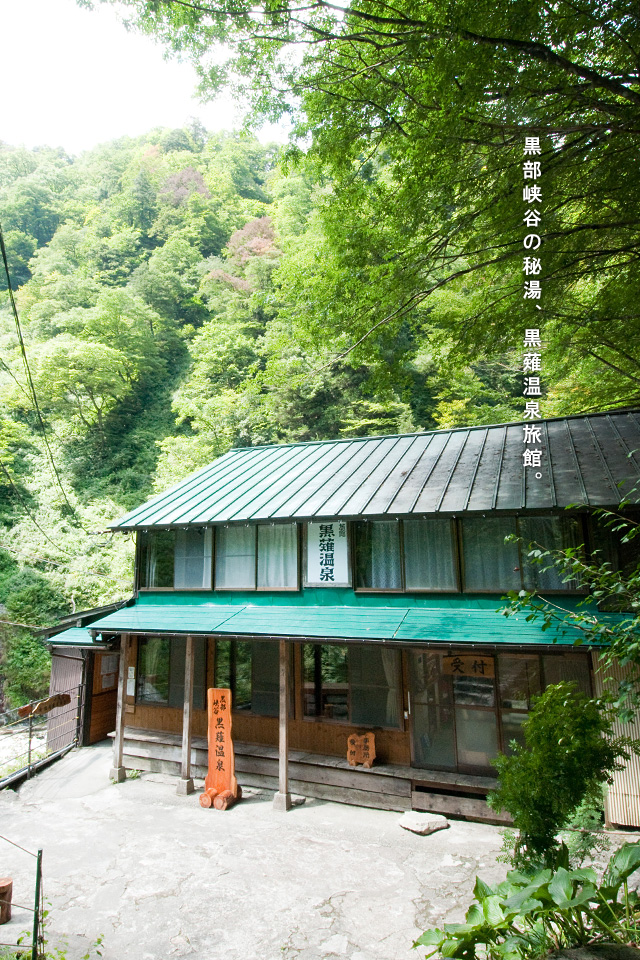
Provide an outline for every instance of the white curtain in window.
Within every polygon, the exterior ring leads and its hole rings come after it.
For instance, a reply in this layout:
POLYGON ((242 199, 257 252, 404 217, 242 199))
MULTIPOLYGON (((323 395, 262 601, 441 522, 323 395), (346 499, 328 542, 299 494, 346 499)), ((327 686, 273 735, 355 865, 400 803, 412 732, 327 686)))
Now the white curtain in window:
POLYGON ((297 529, 296 524, 258 525, 258 586, 272 588, 296 588, 298 584, 298 558, 297 529))
POLYGON ((405 582, 406 589, 431 589, 436 590, 457 589, 452 529, 450 520, 432 519, 417 519, 403 521, 404 539, 405 582))
POLYGON ((577 545, 577 525, 572 519, 552 516, 520 518, 518 522, 520 534, 523 539, 522 550, 526 589, 551 590, 575 590, 578 583, 574 580, 563 583, 565 576, 548 557, 542 565, 535 563, 528 559, 529 544, 533 543, 543 549, 554 551, 577 545))
POLYGON ((399 652, 395 650, 382 648, 381 651, 382 662, 385 678, 388 685, 388 689, 386 707, 386 725, 390 727, 397 727, 399 724, 399 684, 400 680, 399 659, 399 652))
POLYGON ((211 588, 212 532, 211 528, 195 528, 176 531, 174 563, 174 588, 179 589, 211 588))
POLYGON ((217 588, 255 588, 255 544, 256 530, 255 526, 242 526, 238 527, 221 527, 217 529, 216 542, 215 584, 217 588))
POLYGON ((521 583, 518 547, 517 543, 504 543, 505 537, 516 533, 515 517, 478 517, 464 519, 462 525, 464 558, 465 588, 472 590, 485 590, 494 592, 520 589, 521 583))
POLYGON ((157 542, 155 538, 151 537, 149 542, 147 560, 146 583, 149 588, 157 585, 157 573, 158 557, 157 542))
POLYGON ((382 589, 400 589, 402 585, 401 572, 401 562, 398 521, 371 521, 370 525, 371 565, 371 587, 382 589))

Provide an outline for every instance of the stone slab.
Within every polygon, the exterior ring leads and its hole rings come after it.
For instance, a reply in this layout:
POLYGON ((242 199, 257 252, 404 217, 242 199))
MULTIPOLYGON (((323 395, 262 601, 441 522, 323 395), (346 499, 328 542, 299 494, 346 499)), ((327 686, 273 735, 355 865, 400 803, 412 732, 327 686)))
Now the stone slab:
POLYGON ((416 834, 425 836, 450 827, 449 821, 442 815, 425 812, 412 811, 408 811, 401 816, 398 822, 402 828, 416 834))

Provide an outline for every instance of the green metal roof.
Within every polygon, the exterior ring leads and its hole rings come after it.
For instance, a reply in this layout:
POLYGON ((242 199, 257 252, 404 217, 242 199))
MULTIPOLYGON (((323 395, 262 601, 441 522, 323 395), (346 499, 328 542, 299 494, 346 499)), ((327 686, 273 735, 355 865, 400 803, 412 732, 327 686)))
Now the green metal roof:
POLYGON ((111 633, 123 632, 162 634, 190 633, 227 636, 276 637, 399 642, 411 643, 535 645, 558 643, 572 646, 582 635, 575 626, 555 627, 542 631, 542 621, 526 622, 526 614, 506 617, 499 611, 500 601, 496 598, 490 598, 491 608, 460 603, 417 605, 323 605, 268 603, 217 603, 206 600, 184 603, 158 602, 158 594, 130 607, 123 608, 91 624, 90 630, 111 633))
POLYGON ((47 643, 52 646, 91 647, 101 647, 105 644, 99 640, 95 640, 91 634, 88 628, 70 628, 48 638, 47 643))
POLYGON ((544 452, 540 479, 523 467, 523 423, 516 423, 426 432, 415 434, 274 445, 233 450, 164 493, 110 525, 121 530, 259 521, 426 515, 454 515, 465 512, 551 510, 575 504, 593 507, 615 506, 640 478, 640 419, 635 411, 614 412, 535 421, 541 431, 540 447, 544 452))

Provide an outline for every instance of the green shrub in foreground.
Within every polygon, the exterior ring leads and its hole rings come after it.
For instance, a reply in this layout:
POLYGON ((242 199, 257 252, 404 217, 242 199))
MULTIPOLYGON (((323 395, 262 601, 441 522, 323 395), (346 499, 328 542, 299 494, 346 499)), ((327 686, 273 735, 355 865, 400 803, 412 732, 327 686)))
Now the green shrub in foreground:
POLYGON ((493 889, 477 877, 474 891, 475 901, 468 910, 464 924, 445 924, 444 928, 426 931, 415 943, 413 947, 428 947, 427 958, 439 954, 443 957, 465 960, 538 960, 551 950, 601 942, 620 944, 637 943, 640 937, 640 899, 636 891, 629 890, 628 877, 640 867, 640 842, 624 844, 611 858, 600 885, 592 868, 572 870, 560 865, 556 870, 544 869, 532 875, 514 871, 508 872, 506 880, 493 889))

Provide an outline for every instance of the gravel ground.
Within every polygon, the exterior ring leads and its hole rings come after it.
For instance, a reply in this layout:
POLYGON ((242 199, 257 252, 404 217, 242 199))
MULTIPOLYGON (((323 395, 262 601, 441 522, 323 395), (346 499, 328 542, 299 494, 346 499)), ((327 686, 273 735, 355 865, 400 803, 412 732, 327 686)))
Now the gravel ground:
MULTIPOLYGON (((412 942, 428 926, 461 919, 471 898, 476 872, 490 883, 500 881, 506 869, 494 860, 502 842, 498 827, 452 820, 450 828, 423 838, 399 827, 400 814, 310 799, 287 813, 274 812, 269 791, 246 790, 246 799, 227 812, 201 809, 197 796, 177 797, 174 778, 149 774, 117 785, 109 783, 110 747, 101 745, 73 751, 19 789, 0 791, 0 834, 32 851, 43 848, 45 898, 50 904, 49 933, 52 944, 68 943, 68 960, 79 960, 99 935, 104 936, 104 960, 166 960, 184 957, 229 960, 417 960, 424 953, 412 950, 412 942)), ((33 901, 34 860, 27 852, 0 841, 0 874, 14 877, 14 904, 28 905, 33 901)), ((28 911, 14 905, 13 920, 0 931, 1 942, 12 942, 31 923, 28 911)))

